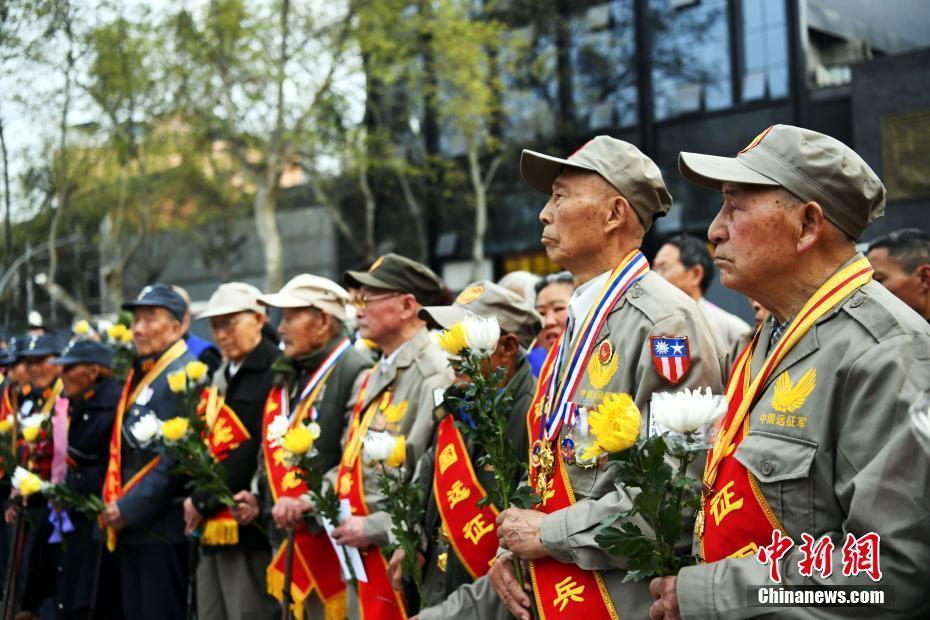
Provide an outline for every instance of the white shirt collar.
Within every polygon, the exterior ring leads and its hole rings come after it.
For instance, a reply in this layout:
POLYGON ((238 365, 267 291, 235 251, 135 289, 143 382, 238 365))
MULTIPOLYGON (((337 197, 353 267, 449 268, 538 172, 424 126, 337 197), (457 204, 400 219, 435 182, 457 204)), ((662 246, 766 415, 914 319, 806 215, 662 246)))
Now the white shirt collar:
POLYGON ((380 362, 379 368, 381 372, 387 372, 393 365, 396 361, 396 359, 401 350, 409 343, 409 339, 402 344, 393 352, 388 356, 382 355, 380 362))
POLYGON ((239 371, 243 364, 244 360, 238 361, 240 362, 235 362, 230 360, 227 368, 230 379, 239 371))
POLYGON ((576 323, 585 319, 588 313, 593 306, 599 294, 610 275, 611 271, 606 271, 578 287, 574 291, 570 300, 569 305, 570 313, 576 323))

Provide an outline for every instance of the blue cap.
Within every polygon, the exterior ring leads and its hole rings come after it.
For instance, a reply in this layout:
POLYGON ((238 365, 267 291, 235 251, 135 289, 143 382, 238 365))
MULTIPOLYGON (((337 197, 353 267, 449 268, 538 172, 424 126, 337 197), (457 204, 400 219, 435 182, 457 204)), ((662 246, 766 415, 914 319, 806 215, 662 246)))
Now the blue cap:
POLYGON ((0 367, 10 366, 15 360, 15 356, 13 353, 12 347, 8 348, 4 348, 0 349, 0 367))
POLYGON ((3 356, 0 356, 0 365, 7 366, 15 364, 21 352, 22 345, 28 337, 24 336, 14 336, 9 339, 7 347, 3 356))
POLYGON ((29 336, 22 342, 17 341, 17 358, 30 357, 37 357, 58 356, 61 352, 61 345, 57 336, 53 334, 44 334, 40 335, 29 336))
POLYGON ((113 362, 112 350, 107 346, 97 342, 89 340, 78 340, 69 345, 62 354, 50 363, 65 366, 77 364, 94 364, 110 368, 112 368, 113 362))
POLYGON ((122 304, 122 308, 129 310, 140 307, 162 307, 168 310, 179 322, 183 320, 185 314, 188 308, 187 304, 181 296, 171 287, 162 283, 157 283, 144 287, 134 301, 129 301, 122 304))

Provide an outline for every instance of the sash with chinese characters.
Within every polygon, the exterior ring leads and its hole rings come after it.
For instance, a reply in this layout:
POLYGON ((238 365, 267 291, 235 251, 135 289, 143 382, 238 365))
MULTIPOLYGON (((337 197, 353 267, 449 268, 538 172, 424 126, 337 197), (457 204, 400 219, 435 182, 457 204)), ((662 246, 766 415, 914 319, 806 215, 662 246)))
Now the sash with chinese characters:
POLYGON ((737 359, 727 387, 728 408, 716 446, 709 452, 705 470, 701 510, 696 518, 695 533, 701 545, 701 555, 705 562, 713 562, 729 557, 742 557, 756 554, 758 547, 769 543, 773 529, 784 530, 759 488, 753 475, 732 455, 750 427, 748 414, 765 390, 765 386, 776 368, 793 346, 802 339, 819 319, 834 309, 845 299, 872 279, 872 268, 864 257, 835 273, 807 302, 785 331, 778 343, 768 355, 756 377, 750 376, 753 352, 758 344, 759 332, 737 359))
MULTIPOLYGON (((566 617, 619 619, 602 578, 598 571, 583 570, 575 564, 563 563, 550 557, 529 562, 535 601, 540 619, 566 617)), ((553 465, 554 469, 546 484, 546 489, 542 494, 542 502, 535 509, 547 514, 573 505, 575 500, 570 481, 561 458, 554 458, 553 465)), ((553 345, 541 371, 536 394, 527 415, 528 433, 543 432, 546 418, 544 409, 545 397, 550 382, 555 380, 554 366, 555 352, 561 340, 553 345)), ((530 454, 530 483, 535 488, 542 471, 530 454)))
MULTIPOLYGON (((124 496, 159 464, 161 456, 155 456, 124 483, 121 474, 121 451, 122 429, 126 409, 135 403, 140 394, 154 381, 165 372, 169 365, 182 356, 187 350, 186 342, 179 340, 163 353, 155 363, 145 374, 134 388, 131 388, 133 379, 134 370, 130 370, 126 378, 118 405, 109 448, 109 458, 103 492, 103 500, 105 504, 118 500, 124 496)), ((117 532, 112 528, 107 528, 107 547, 111 552, 115 551, 117 540, 117 532)))
POLYGON ((474 580, 486 573, 497 552, 499 542, 494 532, 498 509, 492 505, 478 507, 477 502, 487 495, 476 475, 463 439, 451 415, 447 415, 438 425, 433 483, 433 490, 443 527, 457 555, 474 580))
MULTIPOLYGON (((309 492, 306 483, 298 476, 298 471, 284 463, 282 447, 272 445, 267 429, 276 416, 283 412, 289 418, 289 428, 294 428, 309 416, 314 417, 313 406, 322 391, 338 360, 352 346, 348 339, 343 339, 319 366, 301 391, 297 404, 290 410, 287 385, 273 388, 269 394, 263 417, 263 452, 269 485, 275 502, 281 497, 299 497, 309 492)), ((312 533, 303 523, 295 531, 291 575, 291 595, 295 617, 302 617, 304 601, 314 589, 324 605, 327 618, 344 618, 346 613, 345 586, 341 578, 341 567, 334 548, 325 532, 312 533)), ((266 571, 268 593, 283 601, 286 566, 286 541, 280 545, 266 571)))
MULTIPOLYGON (((361 459, 361 444, 377 412, 384 409, 391 397, 392 387, 388 388, 380 399, 373 399, 362 417, 367 385, 372 376, 377 370, 377 365, 365 377, 356 400, 345 448, 338 472, 339 499, 348 499, 353 515, 366 516, 370 514, 365 500, 361 459)), ((403 597, 400 593, 394 591, 387 576, 387 563, 376 545, 360 551, 367 576, 367 582, 358 582, 359 604, 362 618, 385 620, 406 620, 406 609, 403 597)))
MULTIPOLYGON (((204 390, 196 413, 203 417, 209 433, 206 442, 215 461, 219 462, 224 460, 243 442, 249 439, 250 435, 236 414, 224 401, 224 397, 219 394, 216 385, 204 390)), ((229 507, 223 506, 219 511, 206 521, 203 527, 202 543, 208 545, 234 545, 239 543, 239 533, 238 526, 229 507)))

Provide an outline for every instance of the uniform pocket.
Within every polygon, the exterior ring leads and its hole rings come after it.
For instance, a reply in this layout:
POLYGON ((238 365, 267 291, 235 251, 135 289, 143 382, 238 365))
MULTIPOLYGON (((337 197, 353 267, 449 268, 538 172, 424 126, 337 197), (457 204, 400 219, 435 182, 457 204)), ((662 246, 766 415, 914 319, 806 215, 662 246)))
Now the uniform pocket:
POLYGON ((733 456, 749 470, 756 480, 758 487, 783 526, 790 532, 809 532, 813 530, 813 514, 814 480, 811 474, 818 447, 816 442, 764 432, 752 432, 742 440, 733 456))

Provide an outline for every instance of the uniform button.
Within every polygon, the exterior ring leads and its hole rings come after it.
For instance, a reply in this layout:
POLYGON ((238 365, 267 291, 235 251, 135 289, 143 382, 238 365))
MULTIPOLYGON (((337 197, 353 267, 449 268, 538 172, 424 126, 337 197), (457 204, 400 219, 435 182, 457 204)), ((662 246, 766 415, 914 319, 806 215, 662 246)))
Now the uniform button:
POLYGON ((89 420, 89 415, 85 413, 84 415, 83 413, 83 418, 81 418, 85 421, 89 420))
POLYGON ((864 301, 863 297, 862 295, 858 295, 852 299, 849 305, 852 308, 857 308, 857 307, 861 306, 864 301))
POLYGON ((764 475, 770 475, 774 471, 775 467, 772 462, 767 460, 763 462, 761 468, 764 475))
POLYGON ((631 292, 631 296, 634 298, 638 298, 642 295, 642 291, 641 287, 637 284, 633 288, 631 292))

